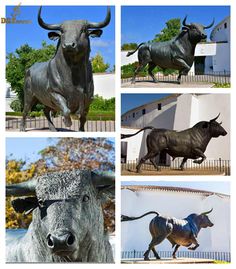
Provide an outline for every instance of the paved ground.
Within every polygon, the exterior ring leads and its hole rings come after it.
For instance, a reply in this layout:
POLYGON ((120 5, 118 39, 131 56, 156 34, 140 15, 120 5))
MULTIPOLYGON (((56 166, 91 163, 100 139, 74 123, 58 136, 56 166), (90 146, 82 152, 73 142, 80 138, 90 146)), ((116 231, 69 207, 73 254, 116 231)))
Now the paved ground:
POLYGON ((201 82, 183 82, 180 84, 178 84, 174 82, 163 82, 155 83, 145 80, 147 81, 138 81, 134 84, 132 84, 129 82, 121 84, 121 87, 124 88, 212 88, 214 84, 213 83, 201 82))
POLYGON ((205 264, 214 263, 214 260, 209 259, 205 259, 187 258, 179 258, 177 259, 160 259, 162 260, 150 259, 149 261, 145 261, 142 259, 138 259, 122 260, 121 263, 128 264, 205 264))
POLYGON ((207 176, 211 175, 220 176, 224 176, 224 173, 212 170, 198 169, 187 169, 183 171, 178 169, 168 170, 162 169, 164 170, 159 171, 151 170, 142 170, 141 173, 137 174, 135 170, 125 170, 121 171, 121 175, 124 176, 124 175, 131 176, 151 176, 155 175, 162 176, 193 176, 197 175, 196 176, 202 175, 207 176))

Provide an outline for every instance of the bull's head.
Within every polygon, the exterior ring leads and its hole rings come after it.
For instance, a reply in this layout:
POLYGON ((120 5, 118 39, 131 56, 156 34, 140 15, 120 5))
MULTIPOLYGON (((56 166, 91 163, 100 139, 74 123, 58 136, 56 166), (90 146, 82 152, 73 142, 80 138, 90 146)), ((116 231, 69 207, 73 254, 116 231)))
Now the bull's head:
POLYGON ((72 171, 56 172, 48 174, 35 178, 30 181, 17 184, 7 185, 6 190, 7 196, 31 196, 24 198, 19 198, 11 201, 15 211, 22 213, 28 213, 33 211, 33 216, 32 225, 38 240, 43 243, 43 247, 47 249, 55 256, 70 260, 82 260, 87 255, 93 244, 101 244, 95 240, 99 241, 98 236, 104 236, 104 223, 102 209, 101 205, 104 194, 114 196, 114 176, 99 175, 87 170, 74 170, 72 171))
POLYGON ((187 31, 189 35, 189 38, 192 42, 197 43, 207 38, 207 36, 204 30, 212 27, 214 23, 214 18, 210 25, 206 26, 196 23, 187 24, 186 22, 187 16, 186 16, 183 21, 182 23, 183 25, 182 30, 187 31))
POLYGON ((43 21, 41 17, 41 11, 42 7, 40 7, 38 14, 38 22, 41 27, 47 30, 53 30, 58 32, 49 32, 48 37, 53 40, 60 39, 60 43, 64 53, 75 56, 76 55, 87 55, 90 51, 90 47, 89 36, 94 37, 100 37, 102 33, 101 29, 109 24, 111 16, 110 8, 108 6, 106 17, 104 21, 100 22, 91 22, 84 20, 75 20, 65 21, 60 24, 48 24, 43 21))
POLYGON ((210 211, 204 212, 199 215, 198 214, 198 219, 197 221, 200 228, 205 228, 214 226, 214 224, 212 223, 207 215, 212 212, 213 208, 210 211))
POLYGON ((225 129, 221 126, 222 124, 222 122, 219 123, 216 121, 220 115, 220 114, 219 112, 218 116, 212 119, 208 122, 206 122, 203 124, 203 128, 208 128, 211 135, 211 136, 217 138, 215 137, 223 136, 227 135, 227 133, 225 129))

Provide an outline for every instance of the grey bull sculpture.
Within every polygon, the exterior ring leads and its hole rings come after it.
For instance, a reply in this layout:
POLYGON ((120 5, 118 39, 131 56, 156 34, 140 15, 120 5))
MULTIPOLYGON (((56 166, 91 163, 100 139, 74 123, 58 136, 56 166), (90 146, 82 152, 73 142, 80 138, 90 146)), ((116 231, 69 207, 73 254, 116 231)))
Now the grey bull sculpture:
POLYGON ((87 170, 71 170, 73 171, 56 172, 43 175, 26 182, 6 186, 6 196, 23 196, 12 201, 13 208, 18 212, 27 214, 33 211, 32 221, 24 237, 8 245, 6 251, 6 258, 7 262, 85 262, 108 263, 113 262, 113 257, 112 250, 107 233, 104 229, 104 220, 102 208, 102 202, 108 196, 114 199, 114 187, 115 183, 114 176, 103 175, 99 175, 87 170))
POLYGON ((176 253, 179 247, 182 246, 188 247, 189 250, 195 250, 199 245, 197 238, 198 234, 202 228, 212 227, 214 224, 210 220, 207 215, 207 214, 211 213, 213 209, 210 210, 210 211, 199 214, 191 214, 187 217, 183 219, 177 219, 174 217, 165 217, 154 211, 148 212, 138 217, 130 217, 123 215, 121 217, 121 221, 131 221, 139 219, 147 215, 152 214, 158 215, 152 219, 149 225, 149 229, 152 236, 152 239, 149 245, 148 249, 144 254, 144 260, 149 260, 149 254, 151 249, 156 259, 160 259, 160 257, 156 251, 155 246, 161 243, 164 239, 168 239, 174 248, 175 247, 172 257, 176 259, 176 253))
POLYGON ((90 42, 89 37, 100 37, 102 33, 101 29, 109 24, 111 16, 110 9, 108 6, 106 17, 102 22, 91 22, 84 20, 77 20, 65 21, 60 24, 46 24, 41 17, 41 6, 38 13, 38 22, 41 27, 47 30, 54 30, 48 33, 48 37, 53 40, 58 40, 57 49, 54 57, 47 62, 35 63, 26 71, 24 91, 24 103, 23 116, 20 130, 25 132, 25 123, 27 115, 35 104, 39 102, 45 106, 44 113, 48 121, 49 128, 52 132, 56 130, 51 119, 51 112, 55 112, 60 111, 64 117, 65 126, 70 127, 72 124, 70 114, 80 114, 80 131, 84 131, 84 127, 91 102, 93 97, 94 91, 92 68, 89 58, 90 52, 90 42))
POLYGON ((139 44, 137 48, 133 51, 128 53, 127 56, 128 57, 133 54, 138 50, 138 57, 139 65, 135 71, 132 79, 132 83, 135 83, 135 79, 139 71, 143 68, 148 64, 148 73, 152 78, 154 82, 158 82, 152 72, 155 67, 158 66, 164 70, 169 68, 172 69, 179 70, 179 75, 177 79, 178 83, 180 83, 182 75, 187 75, 190 70, 194 60, 194 56, 196 45, 202 40, 207 38, 207 37, 203 29, 207 29, 213 26, 214 20, 210 25, 206 26, 196 23, 186 24, 187 15, 182 22, 183 25, 182 30, 176 37, 169 41, 161 42, 143 43, 139 44))
POLYGON ((184 165, 188 159, 195 159, 194 163, 201 164, 206 158, 204 153, 206 149, 208 144, 212 138, 216 138, 220 136, 224 136, 228 134, 222 126, 221 127, 222 121, 220 124, 216 121, 220 114, 214 118, 209 121, 202 121, 197 123, 193 127, 179 132, 172 130, 163 129, 159 129, 149 126, 143 128, 137 132, 133 134, 121 135, 122 139, 131 137, 136 135, 144 130, 151 129, 151 131, 148 135, 146 139, 146 143, 148 152, 145 156, 141 158, 136 168, 138 173, 139 173, 142 165, 148 158, 158 171, 159 169, 158 165, 156 162, 156 157, 163 151, 169 154, 173 159, 177 157, 184 157, 179 169, 184 170, 184 165))

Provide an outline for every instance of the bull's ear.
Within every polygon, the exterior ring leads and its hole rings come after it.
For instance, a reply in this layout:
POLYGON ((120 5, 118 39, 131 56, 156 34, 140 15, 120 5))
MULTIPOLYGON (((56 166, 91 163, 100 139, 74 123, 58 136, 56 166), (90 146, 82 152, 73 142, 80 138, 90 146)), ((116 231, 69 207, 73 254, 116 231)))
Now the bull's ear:
POLYGON ((60 33, 56 32, 49 32, 48 35, 49 39, 53 40, 54 41, 60 38, 61 34, 60 36, 60 33))
POLYGON ((38 202, 36 197, 27 197, 25 198, 18 198, 14 200, 11 202, 14 209, 17 213, 21 213, 25 212, 26 215, 30 213, 38 206, 38 202))
POLYGON ((208 128, 209 124, 209 122, 204 122, 202 126, 202 128, 208 128))
POLYGON ((96 37, 100 37, 102 35, 103 31, 101 29, 98 29, 94 30, 88 30, 88 32, 89 36, 93 38, 96 37))

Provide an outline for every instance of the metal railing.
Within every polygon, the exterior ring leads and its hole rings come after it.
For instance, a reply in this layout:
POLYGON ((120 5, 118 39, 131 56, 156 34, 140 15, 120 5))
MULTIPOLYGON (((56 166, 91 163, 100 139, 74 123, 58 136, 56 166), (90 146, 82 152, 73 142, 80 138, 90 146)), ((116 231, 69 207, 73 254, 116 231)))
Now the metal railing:
MULTIPOLYGON (((114 132, 115 130, 115 121, 113 120, 106 120, 106 116, 100 117, 100 121, 99 119, 98 121, 99 115, 97 115, 95 120, 88 120, 85 124, 85 131, 92 132, 114 132)), ((26 130, 29 129, 33 129, 38 130, 47 129, 48 128, 48 124, 47 119, 43 116, 39 117, 35 117, 27 118, 26 121, 26 130)), ((79 131, 80 124, 79 120, 75 119, 77 120, 72 119, 72 126, 69 128, 65 126, 63 119, 63 117, 59 116, 54 118, 53 117, 53 122, 56 128, 58 129, 62 129, 70 131, 79 131)), ((21 118, 7 118, 6 123, 6 131, 20 130, 21 118)))
MULTIPOLYGON (((208 72, 204 74, 195 74, 192 72, 188 73, 188 75, 184 76, 186 75, 181 76, 181 82, 184 83, 201 82, 225 84, 229 84, 231 80, 230 73, 231 72, 224 71, 220 71, 218 72, 208 72)), ((173 74, 163 75, 162 73, 158 73, 154 75, 159 82, 172 82, 170 83, 176 82, 177 84, 177 80, 178 74, 173 74)), ((137 76, 135 81, 148 81, 152 82, 154 80, 149 76, 141 77, 137 76)), ((120 83, 128 83, 130 82, 132 78, 122 78, 120 83)))
MULTIPOLYGON (((230 166, 230 160, 223 160, 220 158, 217 160, 205 160, 201 165, 194 163, 194 160, 188 160, 185 165, 184 168, 186 171, 190 170, 199 171, 199 170, 216 172, 224 175, 229 176, 231 171, 230 166)), ((158 166, 161 172, 162 171, 174 170, 178 170, 180 169, 180 165, 182 161, 182 158, 177 158, 168 165, 159 164, 158 166)), ((133 161, 127 161, 126 163, 122 163, 121 166, 121 171, 134 171, 136 170, 136 166, 138 163, 137 159, 133 161)), ((141 168, 142 170, 151 171, 156 171, 156 168, 149 162, 143 163, 141 168)))
MULTIPOLYGON (((231 262, 231 253, 229 252, 216 252, 196 251, 178 251, 177 253, 177 257, 190 258, 205 259, 209 259, 221 261, 231 262)), ((121 259, 128 259, 143 258, 143 255, 145 251, 140 251, 134 250, 132 251, 122 251, 121 254, 121 259)), ((162 258, 172 258, 172 255, 173 251, 158 251, 159 256, 162 258)), ((148 257, 154 258, 154 254, 150 252, 150 256, 148 257)))

